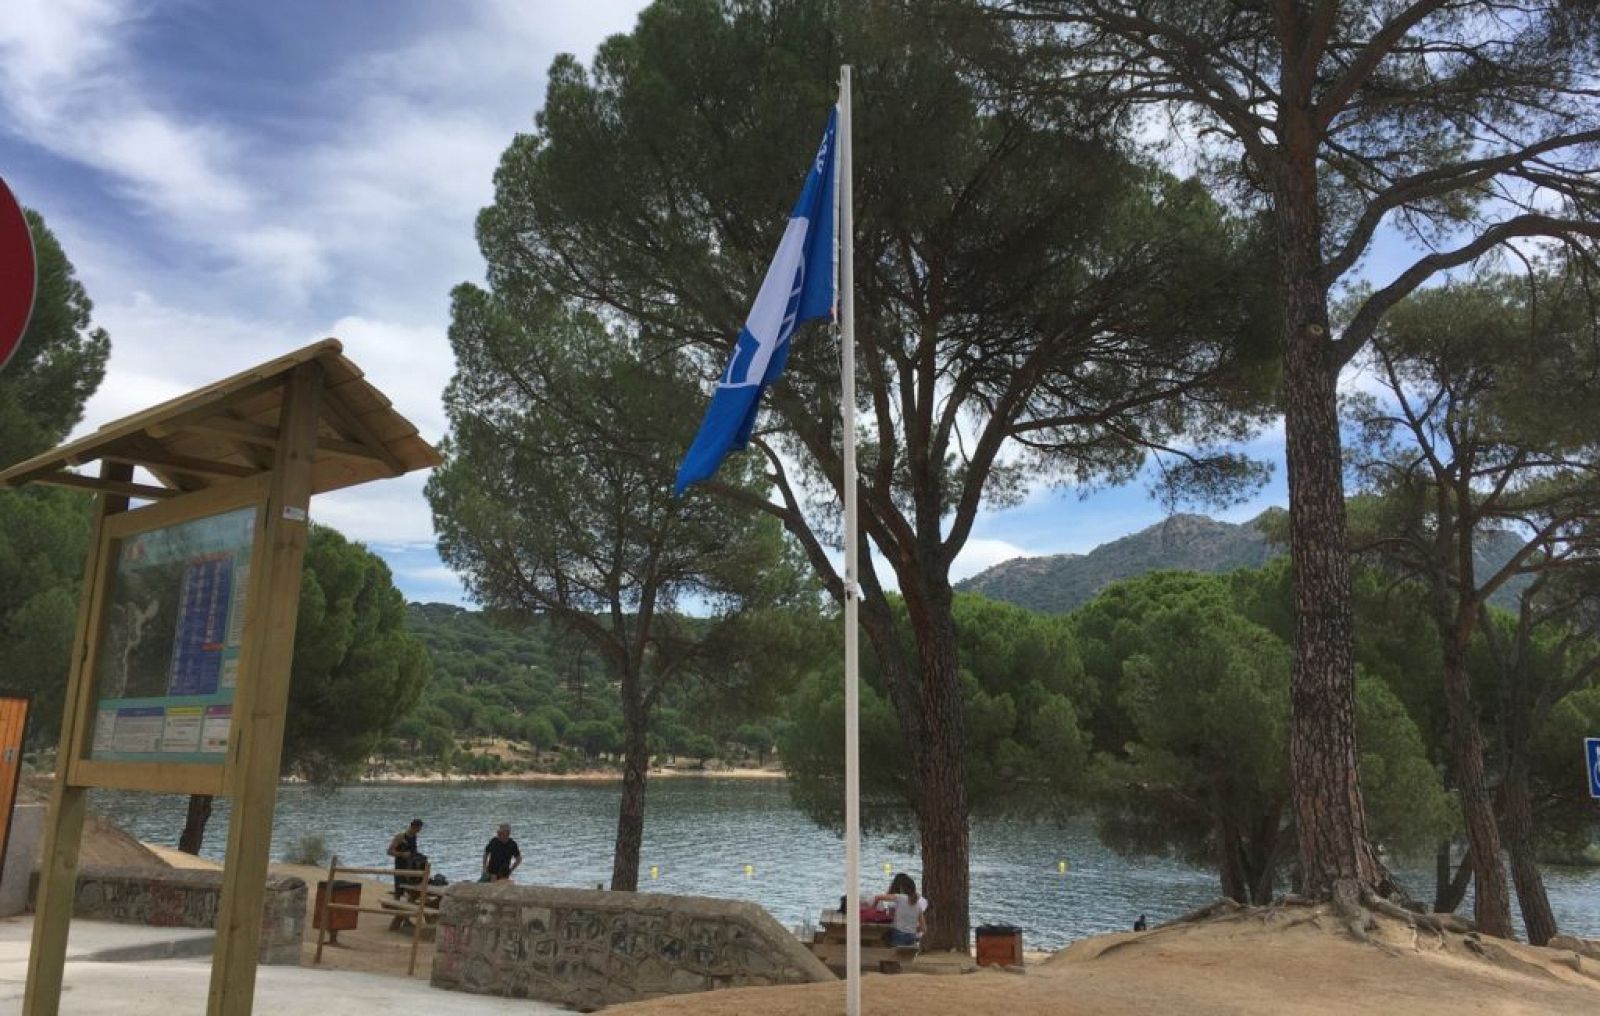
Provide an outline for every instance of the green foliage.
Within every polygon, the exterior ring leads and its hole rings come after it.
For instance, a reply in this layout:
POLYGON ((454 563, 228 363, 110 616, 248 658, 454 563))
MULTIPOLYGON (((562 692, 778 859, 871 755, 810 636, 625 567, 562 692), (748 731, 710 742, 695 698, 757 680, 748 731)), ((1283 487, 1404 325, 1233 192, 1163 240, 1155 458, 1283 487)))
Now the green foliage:
POLYGON ((331 528, 313 527, 304 560, 283 757, 286 770, 320 782, 344 776, 374 753, 390 729, 414 707, 428 678, 429 666, 425 647, 406 631, 404 601, 383 561, 360 544, 352 543, 331 528))
MULTIPOLYGON (((961 686, 968 748, 963 760, 963 777, 975 814, 1061 817, 1084 769, 1088 749, 1074 698, 1084 693, 1084 674, 1070 627, 1064 618, 1042 615, 978 596, 962 594, 953 601, 960 650, 961 686)), ((842 824, 842 775, 844 711, 842 674, 832 653, 828 662, 807 676, 791 698, 786 713, 788 724, 778 739, 793 799, 812 819, 835 828, 842 824)), ((864 655, 860 702, 862 813, 865 826, 903 833, 910 827, 917 785, 899 722, 881 687, 881 676, 870 653, 864 655)))
POLYGON ((1165 571, 1114 584, 1071 616, 1071 625, 1082 657, 1086 680, 1082 701, 1095 748, 1102 751, 1120 751, 1135 735, 1133 720, 1127 714, 1124 692, 1124 662, 1139 652, 1144 644, 1145 619, 1160 605, 1196 597, 1220 597, 1223 581, 1217 577, 1179 571, 1165 571))
POLYGON ((1096 770, 1096 808, 1103 840, 1123 853, 1170 853, 1194 864, 1220 864, 1224 893, 1242 901, 1259 899, 1284 857, 1284 817, 1288 800, 1286 756, 1289 652, 1281 641, 1233 611, 1217 582, 1201 593, 1151 602, 1140 621, 1140 650, 1124 660, 1119 699, 1134 736, 1121 752, 1100 755, 1096 770))
POLYGON ((1359 770, 1367 812, 1369 832, 1376 844, 1395 855, 1415 857, 1428 853, 1460 827, 1459 809, 1453 797, 1446 791, 1417 726, 1399 698, 1384 681, 1358 669, 1356 691, 1359 770))
MULTIPOLYGON (((0 672, 7 687, 34 695, 30 738, 36 745, 54 741, 59 726, 87 538, 89 497, 60 489, 32 488, 16 492, 0 492, 0 672)), ((92 304, 58 242, 37 212, 25 211, 35 248, 38 278, 33 315, 14 355, 0 374, 0 467, 45 450, 62 440, 81 419, 84 404, 100 384, 109 352, 108 334, 91 323, 92 304)))
POLYGON ((321 866, 327 859, 329 851, 325 837, 318 832, 302 835, 290 849, 284 858, 287 863, 311 866, 321 866))
POLYGON ((91 321, 92 304, 56 238, 36 212, 25 212, 34 243, 38 276, 33 312, 18 348, 0 375, 0 467, 41 452, 62 440, 81 419, 84 404, 102 382, 110 345, 107 333, 91 321))
POLYGON ((1583 740, 1600 734, 1600 688, 1591 686, 1571 692, 1557 702, 1534 740, 1531 755, 1532 784, 1536 793, 1539 847, 1546 856, 1565 859, 1580 857, 1596 842, 1595 805, 1588 795, 1583 740))
POLYGON ((34 695, 30 740, 36 744, 53 743, 56 739, 78 609, 78 598, 89 523, 89 499, 74 492, 43 487, 0 493, 0 669, 6 687, 34 695))
MULTIPOLYGON (((1087 725, 1098 751, 1091 794, 1104 840, 1125 853, 1175 856, 1200 865, 1219 865, 1225 892, 1260 899, 1279 866, 1293 859, 1287 756, 1289 645, 1292 623, 1288 561, 1279 558, 1258 571, 1242 570, 1223 577, 1163 571, 1114 585, 1072 616, 1089 683, 1087 725)), ((1401 700, 1382 678, 1393 675, 1415 693, 1431 675, 1412 676, 1409 668, 1427 660, 1429 640, 1403 628, 1412 615, 1384 604, 1374 579, 1360 572, 1358 655, 1364 662, 1356 687, 1360 766, 1373 833, 1393 853, 1427 850, 1456 826, 1455 806, 1441 782, 1427 743, 1401 700)), ((1438 690, 1435 664, 1432 693, 1438 690)))

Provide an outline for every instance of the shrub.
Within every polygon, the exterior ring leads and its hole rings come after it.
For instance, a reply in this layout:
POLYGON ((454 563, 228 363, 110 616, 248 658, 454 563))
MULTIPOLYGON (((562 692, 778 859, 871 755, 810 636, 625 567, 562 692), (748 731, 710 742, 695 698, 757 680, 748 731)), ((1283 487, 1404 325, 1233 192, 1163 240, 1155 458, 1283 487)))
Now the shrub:
POLYGON ((321 866, 328 857, 329 850, 324 836, 317 833, 310 833, 301 836, 296 845, 291 848, 285 859, 288 863, 315 866, 321 866))

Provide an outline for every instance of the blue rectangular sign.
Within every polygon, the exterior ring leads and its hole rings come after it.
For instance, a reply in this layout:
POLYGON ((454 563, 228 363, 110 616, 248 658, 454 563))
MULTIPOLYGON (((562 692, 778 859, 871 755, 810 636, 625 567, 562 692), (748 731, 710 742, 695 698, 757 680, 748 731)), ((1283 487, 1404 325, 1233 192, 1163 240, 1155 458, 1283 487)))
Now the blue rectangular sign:
POLYGON ((1585 738, 1586 760, 1586 766, 1590 792, 1592 797, 1600 799, 1600 738, 1585 738))

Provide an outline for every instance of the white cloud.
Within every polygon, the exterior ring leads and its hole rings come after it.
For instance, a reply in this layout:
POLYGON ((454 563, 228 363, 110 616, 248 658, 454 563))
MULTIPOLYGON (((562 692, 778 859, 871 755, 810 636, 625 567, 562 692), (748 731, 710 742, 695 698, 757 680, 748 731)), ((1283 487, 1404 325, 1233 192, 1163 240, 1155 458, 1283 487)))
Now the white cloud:
POLYGON ((263 161, 244 137, 221 120, 179 115, 147 90, 128 38, 143 12, 124 0, 12 0, 0 22, 0 106, 8 115, 9 131, 60 158, 108 176, 111 191, 186 246, 210 251, 246 269, 254 285, 268 284, 281 296, 301 299, 318 257, 313 233, 276 223, 281 204, 271 198, 267 178, 250 179, 250 170, 263 161))
POLYGON ((442 403, 442 392, 454 369, 453 358, 447 343, 444 324, 406 324, 368 319, 360 316, 348 316, 336 320, 325 333, 342 341, 347 356, 362 367, 370 381, 390 398, 399 412, 417 426, 421 435, 430 442, 436 442, 444 435, 447 425, 442 403))
MULTIPOLYGON (((456 283, 483 275, 473 232, 474 217, 493 197, 493 171, 514 132, 531 128, 551 59, 564 50, 588 60, 604 35, 629 28, 643 0, 610 0, 589 4, 494 2, 450 12, 386 51, 357 52, 302 88, 319 111, 317 119, 278 125, 271 138, 253 132, 252 121, 211 109, 204 93, 163 94, 140 60, 140 32, 171 30, 148 18, 153 9, 135 0, 11 0, 0 20, 0 132, 58 161, 93 172, 87 191, 82 172, 33 196, 57 231, 95 303, 95 320, 112 334, 112 357, 104 385, 89 403, 80 433, 330 334, 431 442, 447 428, 440 395, 454 367, 446 339, 449 291, 456 283), (93 207, 96 186, 101 200, 135 213, 149 232, 134 242, 93 207)), ((406 555, 433 542, 431 514, 421 492, 425 476, 412 476, 318 497, 314 514, 356 539, 406 555)))
POLYGON ((312 503, 312 516, 317 522, 334 527, 350 538, 379 547, 433 545, 434 539, 431 510, 422 492, 429 472, 423 471, 392 479, 382 480, 317 496, 312 503))
POLYGON ((954 581, 961 580, 1002 562, 1031 555, 1022 548, 1005 540, 990 538, 970 538, 952 565, 950 578, 954 581))
POLYGON ((397 571, 400 577, 413 583, 423 583, 433 585, 460 584, 460 580, 454 571, 446 565, 440 565, 402 568, 397 571))

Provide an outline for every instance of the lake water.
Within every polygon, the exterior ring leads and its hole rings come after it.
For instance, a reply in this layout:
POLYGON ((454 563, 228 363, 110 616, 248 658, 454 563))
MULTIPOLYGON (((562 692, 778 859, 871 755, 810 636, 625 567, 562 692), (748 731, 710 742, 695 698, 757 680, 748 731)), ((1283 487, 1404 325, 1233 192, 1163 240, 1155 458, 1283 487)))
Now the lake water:
MULTIPOLYGON (((583 888, 609 881, 619 785, 583 783, 474 783, 443 785, 356 785, 329 792, 291 784, 280 788, 271 853, 276 858, 288 855, 306 834, 318 833, 345 864, 384 866, 387 842, 414 816, 427 822, 420 846, 451 881, 476 878, 484 845, 500 821, 509 821, 525 857, 518 881, 583 888)), ((641 872, 643 890, 754 900, 791 928, 836 904, 843 887, 842 840, 814 826, 792 807, 782 780, 706 778, 659 779, 650 783, 641 872)), ((1219 890, 1215 875, 1161 859, 1123 859, 1098 843, 1088 819, 1073 819, 1063 826, 978 820, 972 830, 972 922, 1018 924, 1029 949, 1055 949, 1076 938, 1129 927, 1141 912, 1154 924, 1213 901, 1219 890)), ((175 844, 183 824, 186 798, 95 790, 91 805, 146 842, 175 844)), ((1545 875, 1558 923, 1564 932, 1600 938, 1600 870, 1547 868, 1545 875)), ((864 893, 887 887, 885 868, 920 875, 920 864, 904 845, 869 836, 863 843, 864 893)), ((228 803, 218 799, 203 854, 220 860, 227 837, 228 803)), ((1430 862, 1400 870, 1418 897, 1432 897, 1430 862)))

